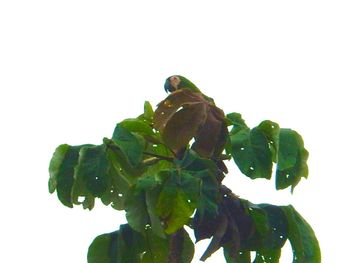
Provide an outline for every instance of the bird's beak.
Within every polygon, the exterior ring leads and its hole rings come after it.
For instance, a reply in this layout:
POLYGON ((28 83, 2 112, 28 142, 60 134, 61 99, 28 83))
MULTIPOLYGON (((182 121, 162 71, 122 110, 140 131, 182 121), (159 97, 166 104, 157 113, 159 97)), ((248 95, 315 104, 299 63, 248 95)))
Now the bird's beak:
POLYGON ((167 79, 164 85, 164 88, 167 93, 170 92, 172 92, 174 90, 171 84, 169 79, 167 79))

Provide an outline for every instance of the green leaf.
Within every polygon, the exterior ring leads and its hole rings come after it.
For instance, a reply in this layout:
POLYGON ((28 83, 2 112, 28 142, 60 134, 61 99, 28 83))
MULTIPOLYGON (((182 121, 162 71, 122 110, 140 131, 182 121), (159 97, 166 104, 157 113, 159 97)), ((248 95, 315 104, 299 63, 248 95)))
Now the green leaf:
POLYGON ((153 118, 154 112, 152 106, 149 101, 145 101, 144 106, 144 115, 143 113, 144 118, 150 122, 150 123, 153 122, 153 118))
POLYGON ((241 202, 245 208, 246 213, 248 213, 251 217, 254 223, 254 225, 257 231, 262 235, 266 234, 270 229, 267 213, 266 211, 257 205, 254 204, 248 201, 241 199, 241 202))
POLYGON ((271 151, 272 155, 273 162, 277 162, 277 157, 279 146, 279 137, 280 129, 278 124, 274 122, 267 120, 265 120, 258 125, 257 128, 258 129, 264 134, 268 141, 269 147, 271 151))
POLYGON ((80 150, 79 162, 76 168, 75 175, 74 174, 75 180, 82 180, 85 189, 89 192, 95 197, 101 197, 106 191, 111 179, 110 172, 110 165, 106 155, 106 148, 103 144, 99 146, 95 146, 85 147, 80 150))
POLYGON ((161 189, 160 187, 157 187, 151 190, 145 192, 147 210, 150 221, 151 226, 151 230, 152 230, 154 234, 164 239, 166 237, 165 235, 163 226, 161 221, 158 215, 157 214, 156 209, 157 203, 161 189))
POLYGON ((61 144, 55 151, 51 160, 49 168, 50 177, 49 182, 49 192, 53 193, 56 189, 58 198, 62 204, 69 207, 73 207, 71 193, 74 181, 74 169, 78 162, 79 154, 80 149, 84 147, 90 146, 91 145, 71 146, 65 144, 61 144))
POLYGON ((147 123, 146 122, 139 119, 125 119, 120 123, 118 124, 122 127, 126 129, 130 132, 139 133, 139 134, 153 136, 154 134, 152 127, 147 123))
POLYGON ((283 247, 287 239, 287 233, 288 229, 287 220, 285 215, 281 207, 268 204, 260 204, 256 205, 265 211, 268 219, 268 224, 269 228, 267 232, 257 232, 249 239, 242 242, 241 248, 247 250, 255 251, 260 250, 260 251, 264 250, 268 251, 269 250, 274 250, 279 249, 283 247))
POLYGON ((241 171, 244 174, 252 179, 263 178, 270 179, 272 171, 272 156, 267 139, 263 133, 259 129, 255 128, 251 130, 247 128, 241 130, 234 134, 230 134, 230 139, 232 147, 232 153, 234 160, 241 171))
POLYGON ((288 224, 288 238, 291 244, 293 250, 294 258, 293 263, 302 263, 306 262, 311 263, 321 263, 321 254, 319 244, 314 232, 310 225, 306 221, 294 208, 293 206, 289 205, 282 208, 287 218, 288 224))
POLYGON ((276 190, 284 189, 290 186, 292 187, 292 191, 302 178, 303 177, 307 178, 308 174, 308 165, 307 167, 308 151, 304 148, 304 144, 302 138, 296 131, 289 129, 281 129, 279 137, 279 146, 277 167, 276 176, 276 190))
POLYGON ((108 205, 112 203, 112 207, 115 209, 120 210, 124 210, 125 208, 125 202, 126 196, 127 196, 130 189, 130 185, 128 183, 120 173, 117 169, 116 171, 112 165, 110 172, 110 176, 111 178, 110 183, 108 186, 108 190, 101 196, 101 200, 103 204, 108 205))
POLYGON ((183 189, 179 186, 179 182, 181 174, 179 174, 174 170, 169 172, 169 177, 165 183, 159 195, 159 196, 156 208, 157 215, 161 218, 164 224, 165 233, 170 234, 175 232, 188 222, 190 217, 193 213, 196 207, 194 203, 189 199, 192 197, 185 193, 183 189))
POLYGON ((134 191, 130 191, 127 197, 126 196, 125 204, 126 218, 130 226, 136 231, 141 232, 139 233, 144 233, 147 227, 150 226, 150 221, 148 213, 146 204, 145 193, 143 192, 134 191))
POLYGON ((229 125, 233 125, 233 127, 230 133, 234 133, 239 131, 239 130, 248 128, 248 127, 245 122, 240 113, 234 113, 236 112, 228 114, 226 116, 227 120, 228 118, 229 125))
POLYGON ((281 253, 281 249, 264 249, 256 251, 256 257, 253 263, 279 263, 279 261, 281 253))
POLYGON ((115 129, 113 134, 112 139, 121 150, 133 166, 136 166, 140 164, 142 158, 144 145, 144 141, 142 141, 141 137, 139 137, 129 131, 120 124, 118 124, 115 129))
POLYGON ((146 249, 144 253, 142 255, 141 263, 152 263, 163 262, 167 262, 167 260, 169 252, 169 240, 165 238, 161 238, 153 233, 151 229, 152 228, 148 228, 145 233, 145 245, 146 249))
POLYGON ((107 148, 107 155, 110 162, 113 167, 120 175, 130 186, 134 184, 136 181, 137 177, 139 177, 143 172, 143 171, 142 167, 136 167, 132 166, 127 157, 115 143, 115 142, 107 138, 104 138, 103 141, 107 148))
POLYGON ((87 258, 89 263, 140 263, 141 261, 142 255, 146 248, 145 244, 145 240, 142 235, 136 232, 128 225, 121 225, 120 230, 112 233, 106 234, 101 235, 95 238, 89 248, 87 258))

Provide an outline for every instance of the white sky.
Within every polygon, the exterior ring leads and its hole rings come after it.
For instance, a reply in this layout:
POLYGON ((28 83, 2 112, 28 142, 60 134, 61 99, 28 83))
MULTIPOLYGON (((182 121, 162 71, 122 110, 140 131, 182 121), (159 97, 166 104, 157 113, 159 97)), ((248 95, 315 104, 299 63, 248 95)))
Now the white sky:
MULTIPOLYGON (((266 119, 278 122, 282 127, 296 129, 304 138, 305 144, 310 153, 309 163, 310 173, 308 180, 303 180, 291 196, 288 190, 274 192, 274 181, 253 181, 240 174, 232 162, 229 166, 231 172, 225 180, 226 184, 242 197, 257 203, 292 204, 312 225, 319 239, 323 255, 323 262, 343 262, 347 256, 349 231, 347 209, 349 178, 349 104, 350 40, 350 6, 348 1, 151 1, 74 1, 25 1, 0 1, 0 149, 1 177, 0 262, 44 262, 57 263, 66 262, 85 263, 87 248, 95 236, 118 229, 118 225, 125 222, 124 214, 99 204, 91 213, 80 208, 70 209, 61 205, 55 195, 49 195, 47 188, 49 162, 55 147, 62 143, 77 145, 85 143, 100 144, 105 136, 110 137, 116 123, 125 118, 134 117, 142 112, 144 100, 150 100, 154 105, 164 98, 163 83, 168 75, 181 74, 191 79, 226 112, 240 112, 251 127, 266 119)), ((218 252, 206 262, 224 262, 222 255, 218 252)), ((288 251, 280 262, 291 262, 288 251)), ((200 246, 194 262, 198 262, 199 255, 205 247, 200 246)))

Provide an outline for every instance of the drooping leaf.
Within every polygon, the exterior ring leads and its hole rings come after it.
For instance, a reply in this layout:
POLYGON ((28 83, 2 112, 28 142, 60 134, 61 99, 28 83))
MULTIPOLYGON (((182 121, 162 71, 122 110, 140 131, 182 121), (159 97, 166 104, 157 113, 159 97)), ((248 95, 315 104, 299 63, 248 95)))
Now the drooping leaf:
POLYGON ((146 230, 144 235, 145 237, 145 250, 141 257, 141 263, 150 263, 163 262, 167 262, 167 260, 169 252, 169 238, 163 237, 165 238, 162 238, 154 234, 154 232, 151 227, 147 229, 146 230))
POLYGON ((142 158, 143 153, 144 143, 141 138, 132 133, 125 128, 120 124, 118 124, 115 129, 113 134, 112 139, 124 154, 127 158, 130 163, 134 166, 137 166, 140 162, 142 158))
MULTIPOLYGON (((106 192, 107 188, 110 184, 111 177, 110 174, 110 165, 106 155, 106 150, 105 145, 95 146, 85 147, 80 150, 79 157, 79 161, 75 171, 75 180, 81 180, 83 185, 84 185, 84 189, 89 192, 95 197, 100 197, 106 192)), ((85 193, 76 193, 79 195, 85 193)), ((77 188, 73 190, 78 190, 77 188)), ((84 192, 85 190, 81 189, 84 192)))
POLYGON ((185 147, 192 138, 194 138, 198 131, 200 126, 203 124, 206 117, 205 104, 198 102, 199 103, 184 104, 181 109, 174 114, 171 119, 169 119, 163 131, 163 139, 166 145, 172 149, 176 150, 185 147))
POLYGON ((125 202, 126 219, 127 219, 129 225, 136 231, 141 232, 139 233, 144 233, 146 229, 150 224, 150 221, 147 209, 145 194, 144 192, 132 191, 130 191, 127 196, 125 202))
POLYGON ((321 263, 321 254, 319 244, 314 232, 310 225, 306 221, 294 208, 294 207, 290 205, 288 206, 282 207, 284 213, 285 213, 288 223, 288 238, 291 244, 293 251, 294 256, 293 263, 302 263, 306 262, 311 263, 321 263))
POLYGON ((287 220, 281 207, 268 204, 260 204, 256 205, 266 212, 268 223, 269 228, 267 232, 262 233, 257 231, 252 237, 242 243, 242 249, 254 251, 266 249, 267 250, 274 250, 279 249, 283 247, 287 239, 287 233, 288 229, 287 220))
POLYGON ((49 168, 50 177, 49 182, 49 192, 53 193, 56 189, 58 198, 62 204, 69 207, 73 207, 71 193, 74 181, 74 169, 78 162, 80 149, 89 145, 74 146, 70 146, 66 144, 61 144, 55 151, 51 160, 49 168))
POLYGON ((110 162, 113 167, 128 184, 129 186, 133 185, 136 181, 137 177, 139 177, 143 172, 143 168, 141 167, 135 167, 131 164, 129 160, 122 150, 116 144, 114 141, 104 137, 103 141, 106 146, 107 155, 110 162))
POLYGON ((183 263, 191 263, 194 256, 195 248, 193 243, 188 233, 184 229, 183 234, 183 241, 181 257, 183 263))
POLYGON ((232 154, 235 162, 243 174, 244 174, 253 179, 259 178, 263 178, 270 179, 272 171, 272 156, 267 139, 263 133, 259 129, 255 128, 251 130, 247 128, 246 129, 242 129, 236 133, 230 135, 230 139, 232 147, 232 154))
POLYGON ((175 232, 188 222, 190 217, 193 213, 196 207, 196 205, 191 201, 191 197, 179 186, 179 182, 181 174, 179 174, 174 170, 169 171, 169 176, 167 180, 164 184, 160 193, 159 196, 156 208, 157 215, 161 218, 164 224, 165 233, 170 234, 175 232))
POLYGON ((112 204, 110 205, 115 209, 120 210, 124 210, 125 208, 125 202, 126 196, 127 196, 130 189, 130 185, 129 184, 124 178, 119 171, 114 168, 112 164, 111 166, 110 173, 110 183, 107 188, 109 189, 101 196, 101 200, 105 206, 106 205, 112 204))
POLYGON ((223 150, 227 140, 228 131, 224 118, 225 116, 222 110, 212 105, 209 104, 205 121, 198 131, 195 137, 195 141, 191 147, 201 156, 209 158, 212 156, 219 156, 223 150))
POLYGON ((106 234, 101 235, 95 238, 89 248, 87 257, 88 263, 121 263, 125 262, 132 263, 140 263, 141 261, 142 255, 146 249, 145 240, 143 236, 133 230, 128 224, 120 226, 120 230, 112 233, 106 234))
POLYGON ((179 150, 186 147, 192 138, 196 139, 192 148, 202 156, 208 158, 214 155, 218 155, 223 150, 227 137, 227 131, 225 115, 222 110, 218 108, 211 102, 205 99, 202 94, 186 89, 181 89, 171 93, 171 94, 159 104, 154 116, 154 126, 161 134, 166 145, 174 150, 179 150))
POLYGON ((281 129, 279 136, 279 146, 277 166, 276 177, 276 189, 284 189, 290 186, 292 187, 292 191, 299 182, 302 177, 307 178, 308 174, 308 165, 307 167, 308 151, 304 148, 304 144, 302 138, 296 131, 289 129, 281 129))
POLYGON ((255 229, 262 235, 266 234, 270 229, 269 224, 267 213, 264 209, 246 200, 241 199, 241 203, 244 207, 247 214, 248 213, 251 217, 254 223, 255 229))

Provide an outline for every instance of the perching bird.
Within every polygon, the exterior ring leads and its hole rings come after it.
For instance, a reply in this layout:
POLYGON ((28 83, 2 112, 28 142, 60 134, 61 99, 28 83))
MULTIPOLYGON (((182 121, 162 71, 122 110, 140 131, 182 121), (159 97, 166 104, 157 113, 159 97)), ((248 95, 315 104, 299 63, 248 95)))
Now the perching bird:
POLYGON ((186 78, 180 75, 174 75, 167 78, 164 85, 164 88, 166 92, 173 92, 180 89, 187 89, 192 91, 193 92, 202 94, 203 97, 208 101, 214 103, 214 100, 211 98, 202 93, 198 87, 189 80, 186 78))

